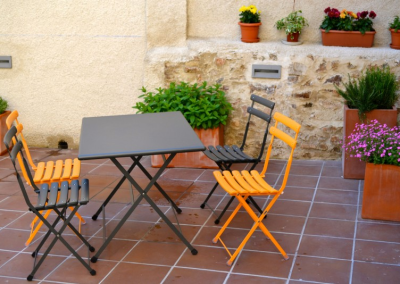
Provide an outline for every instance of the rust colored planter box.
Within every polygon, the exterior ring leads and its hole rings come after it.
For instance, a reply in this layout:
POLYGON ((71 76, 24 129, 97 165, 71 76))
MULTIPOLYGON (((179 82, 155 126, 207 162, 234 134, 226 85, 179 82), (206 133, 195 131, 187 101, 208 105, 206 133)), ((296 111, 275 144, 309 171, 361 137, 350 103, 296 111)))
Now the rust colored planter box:
POLYGON ((374 37, 376 33, 375 31, 367 32, 363 35, 358 31, 345 31, 331 30, 327 33, 322 28, 321 30, 322 44, 325 46, 332 46, 355 47, 365 47, 367 48, 372 47, 374 41, 374 37))
POLYGON ((394 49, 400 49, 400 31, 399 29, 396 33, 395 30, 396 29, 389 29, 391 32, 391 37, 392 41, 390 45, 391 48, 394 49))
POLYGON ((4 137, 6 133, 8 130, 6 123, 6 120, 9 115, 12 112, 10 111, 5 111, 4 113, 0 114, 0 140, 1 138, 0 145, 0 155, 3 155, 8 152, 3 142, 4 137))
MULTIPOLYGON (((365 162, 361 161, 357 158, 352 157, 347 153, 343 149, 342 154, 342 163, 343 177, 349 179, 364 179, 365 171, 365 162)), ((396 107, 392 109, 379 109, 366 113, 367 121, 376 119, 382 124, 386 124, 390 127, 393 127, 397 125, 397 112, 396 107)), ((355 124, 360 122, 357 109, 349 109, 347 105, 344 105, 344 115, 343 138, 343 146, 347 141, 347 137, 351 134, 355 127, 355 124)))
MULTIPOLYGON (((216 163, 210 159, 201 152, 190 152, 186 153, 181 153, 177 154, 168 166, 169 167, 199 168, 218 169, 216 163)), ((210 145, 224 145, 224 128, 221 124, 220 127, 212 129, 194 129, 195 132, 206 147, 210 145)), ((151 163, 153 167, 161 167, 164 162, 162 155, 153 155, 151 158, 151 163)), ((165 154, 166 158, 170 155, 166 155, 165 154)))
POLYGON ((259 42, 260 40, 259 36, 258 38, 259 28, 262 23, 243 23, 239 22, 238 24, 240 25, 241 31, 241 40, 242 42, 251 43, 259 42))
POLYGON ((367 163, 366 167, 364 187, 362 207, 362 211, 361 218, 393 221, 400 221, 400 167, 392 165, 375 165, 372 163, 367 163))

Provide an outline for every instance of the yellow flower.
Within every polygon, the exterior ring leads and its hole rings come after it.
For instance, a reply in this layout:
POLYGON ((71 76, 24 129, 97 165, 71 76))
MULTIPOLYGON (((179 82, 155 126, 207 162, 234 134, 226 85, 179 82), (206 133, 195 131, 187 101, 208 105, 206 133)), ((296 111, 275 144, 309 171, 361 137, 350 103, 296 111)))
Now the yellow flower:
POLYGON ((346 9, 344 9, 340 12, 342 13, 346 13, 347 12, 346 9))
POLYGON ((352 11, 351 16, 356 19, 359 17, 353 12, 352 11))
POLYGON ((252 5, 250 5, 249 8, 250 10, 255 9, 257 9, 256 6, 252 5))
POLYGON ((254 9, 250 9, 251 13, 256 14, 257 10, 256 8, 252 8, 254 9))
POLYGON ((340 15, 340 19, 341 17, 342 19, 346 17, 346 14, 342 12, 340 15))

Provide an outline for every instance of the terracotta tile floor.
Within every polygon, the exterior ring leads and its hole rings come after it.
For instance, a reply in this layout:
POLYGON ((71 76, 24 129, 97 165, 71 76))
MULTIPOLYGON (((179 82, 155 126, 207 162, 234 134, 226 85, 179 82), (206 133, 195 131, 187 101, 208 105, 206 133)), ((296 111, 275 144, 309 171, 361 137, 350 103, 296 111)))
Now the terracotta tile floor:
MULTIPOLYGON (((290 257, 286 262, 260 231, 256 231, 231 267, 226 265, 228 255, 221 245, 210 242, 228 216, 226 215, 218 226, 214 224, 215 216, 209 208, 200 209, 199 206, 214 183, 211 170, 187 169, 167 169, 158 181, 184 212, 177 216, 183 233, 198 251, 198 255, 193 256, 186 247, 160 219, 156 212, 144 202, 134 212, 93 266, 98 274, 92 277, 70 254, 62 244, 58 243, 35 276, 34 281, 42 283, 364 283, 400 283, 400 224, 362 219, 360 215, 363 181, 341 179, 341 161, 294 161, 287 188, 270 212, 265 223, 290 257)), ((27 212, 8 158, 3 155, 0 159, 0 283, 25 283, 33 263, 30 254, 44 233, 43 228, 29 248, 24 246, 33 214, 27 212)), ((90 204, 79 208, 88 223, 82 226, 82 232, 97 249, 102 243, 102 220, 92 221, 91 216, 118 181, 121 175, 107 159, 82 163, 82 175, 90 179, 90 204)), ((128 209, 132 196, 128 184, 124 183, 106 210, 107 233, 114 227, 128 209)), ((239 213, 222 238, 230 249, 236 247, 253 223, 244 211, 239 213)), ((77 156, 77 151, 49 149, 36 149, 32 152, 37 161, 77 156)), ((266 178, 270 182, 281 183, 284 164, 280 161, 273 161, 266 178)), ((150 193, 153 199, 171 220, 175 220, 173 212, 164 198, 155 188, 150 193)), ((218 213, 229 199, 219 187, 209 203, 218 213)), ((71 232, 67 230, 66 238, 81 256, 87 256, 87 251, 71 232)), ((143 174, 136 170, 132 174, 141 186, 148 182, 143 174)), ((145 158, 142 163, 154 173, 149 159, 145 158)), ((129 166, 129 159, 121 159, 123 166, 129 166)), ((265 204, 266 198, 257 198, 258 203, 265 204)))

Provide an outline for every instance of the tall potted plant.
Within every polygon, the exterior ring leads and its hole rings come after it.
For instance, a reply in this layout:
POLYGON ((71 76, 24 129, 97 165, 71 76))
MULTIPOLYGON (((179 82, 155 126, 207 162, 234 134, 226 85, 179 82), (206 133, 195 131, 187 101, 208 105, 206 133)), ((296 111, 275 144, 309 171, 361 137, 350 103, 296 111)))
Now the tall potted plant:
POLYGON ((8 111, 7 112, 8 104, 7 100, 6 100, 1 97, 0 98, 0 140, 1 138, 0 145, 0 155, 2 155, 6 153, 7 151, 7 149, 4 144, 3 141, 4 136, 8 130, 8 129, 6 125, 6 120, 8 116, 8 115, 12 112, 8 111))
POLYGON ((391 37, 392 41, 390 45, 391 48, 396 49, 400 49, 400 20, 399 16, 395 16, 394 20, 389 25, 389 29, 391 32, 391 37))
MULTIPOLYGON (((219 84, 211 85, 207 85, 207 82, 191 84, 184 82, 177 84, 173 82, 166 88, 159 88, 154 92, 148 92, 146 88, 142 87, 142 94, 139 98, 143 98, 143 102, 137 102, 133 108, 137 109, 137 113, 150 113, 159 112, 180 111, 195 131, 204 145, 224 145, 223 137, 224 131, 223 127, 226 123, 229 114, 233 108, 227 100, 224 92, 219 84)), ((201 152, 193 152, 189 153, 178 153, 169 165, 169 167, 186 167, 209 168, 216 168, 215 162, 208 158, 201 152)), ((160 156, 152 156, 152 165, 159 168, 163 163, 163 158, 160 156)))
POLYGON ((361 214, 362 218, 385 220, 396 221, 400 221, 400 127, 395 126, 391 128, 386 125, 380 124, 377 120, 373 120, 370 124, 357 124, 355 129, 349 137, 349 142, 343 146, 351 156, 367 162, 365 174, 362 208, 361 214))
POLYGON ((302 30, 305 26, 308 26, 308 21, 301 15, 300 15, 303 11, 299 10, 291 13, 286 17, 279 20, 275 23, 276 28, 279 30, 284 30, 287 36, 287 41, 282 41, 284 44, 297 43, 299 42, 299 36, 302 30))
POLYGON ((244 42, 250 43, 259 42, 260 40, 258 36, 259 28, 261 24, 260 15, 261 12, 253 5, 249 5, 251 6, 243 6, 238 10, 242 13, 239 14, 240 18, 240 22, 239 23, 241 30, 241 40, 244 42))
POLYGON ((326 15, 320 27, 321 30, 322 44, 326 46, 364 47, 372 47, 374 39, 375 33, 372 20, 376 17, 376 13, 373 11, 364 11, 356 13, 344 9, 340 11, 337 9, 328 7, 324 11, 326 15))
MULTIPOLYGON (((345 100, 344 111, 343 144, 346 144, 348 138, 354 129, 356 124, 363 122, 367 123, 372 120, 376 119, 381 123, 392 127, 397 125, 397 110, 393 107, 398 98, 398 89, 399 85, 394 74, 390 71, 389 67, 370 67, 357 79, 349 79, 349 83, 343 83, 344 88, 343 90, 336 86, 337 91, 345 100)), ((363 179, 365 171, 365 163, 356 158, 351 157, 346 151, 342 151, 342 165, 344 178, 359 179, 363 179)))

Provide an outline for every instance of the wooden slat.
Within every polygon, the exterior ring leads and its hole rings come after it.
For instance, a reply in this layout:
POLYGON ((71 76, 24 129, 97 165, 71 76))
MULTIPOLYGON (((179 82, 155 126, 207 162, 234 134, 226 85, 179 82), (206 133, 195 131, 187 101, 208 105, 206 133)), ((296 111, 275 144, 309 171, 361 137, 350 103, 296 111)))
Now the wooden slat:
POLYGON ((266 190, 267 190, 269 194, 274 194, 278 193, 278 191, 269 185, 260 175, 257 171, 253 170, 252 172, 251 170, 251 174, 255 181, 266 190))
POLYGON ((46 164, 44 176, 43 176, 41 181, 44 182, 49 182, 51 177, 52 177, 52 175, 54 168, 54 161, 48 161, 46 164))
POLYGON ((231 195, 233 196, 237 195, 237 192, 228 184, 220 171, 214 171, 213 174, 215 178, 221 187, 227 192, 231 195))
POLYGON ((240 185, 235 179, 232 175, 230 171, 223 171, 223 174, 228 183, 230 184, 233 189, 242 194, 246 194, 249 192, 242 187, 240 185))
POLYGON ((78 179, 80 175, 81 165, 81 163, 79 159, 75 158, 73 164, 73 171, 71 177, 71 179, 78 179))
POLYGON ((72 159, 66 159, 64 163, 64 169, 63 174, 61 178, 61 182, 62 181, 70 179, 71 174, 72 170, 72 159))
POLYGON ((55 164, 55 167, 53 171, 53 175, 52 176, 51 181, 58 181, 60 180, 63 168, 63 161, 61 160, 57 160, 55 164))
POLYGON ((41 163, 38 163, 36 171, 35 170, 34 181, 36 183, 41 183, 43 175, 44 175, 44 172, 46 164, 43 162, 39 162, 41 163))
POLYGON ((251 186, 251 185, 247 183, 243 177, 241 176, 240 172, 235 170, 236 171, 232 171, 232 173, 236 180, 243 188, 247 190, 248 193, 258 193, 258 191, 251 186))
POLYGON ((270 192, 269 191, 260 186, 253 178, 248 171, 241 171, 242 175, 249 184, 256 190, 260 193, 266 194, 270 192))

